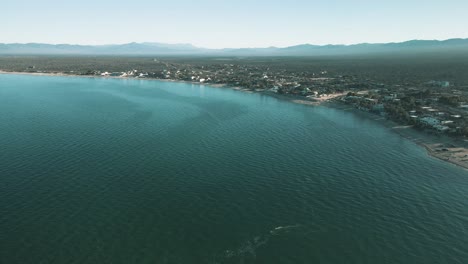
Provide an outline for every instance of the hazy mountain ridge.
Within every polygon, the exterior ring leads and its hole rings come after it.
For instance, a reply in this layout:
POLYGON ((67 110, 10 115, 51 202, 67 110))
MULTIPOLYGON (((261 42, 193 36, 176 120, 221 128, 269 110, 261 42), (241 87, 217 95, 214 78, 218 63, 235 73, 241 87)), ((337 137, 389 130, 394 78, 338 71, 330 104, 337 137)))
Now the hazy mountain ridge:
POLYGON ((246 56, 306 56, 339 55, 368 54, 402 52, 409 52, 413 53, 424 52, 463 51, 468 51, 468 39, 451 39, 442 41, 434 40, 413 40, 397 43, 380 43, 374 44, 366 43, 350 45, 320 45, 304 44, 281 48, 274 47, 262 48, 244 48, 208 49, 196 47, 190 44, 176 44, 154 43, 147 42, 143 43, 135 43, 104 45, 83 45, 61 44, 28 43, 22 44, 18 43, 6 44, 0 44, 0 54, 7 55, 223 55, 246 56))

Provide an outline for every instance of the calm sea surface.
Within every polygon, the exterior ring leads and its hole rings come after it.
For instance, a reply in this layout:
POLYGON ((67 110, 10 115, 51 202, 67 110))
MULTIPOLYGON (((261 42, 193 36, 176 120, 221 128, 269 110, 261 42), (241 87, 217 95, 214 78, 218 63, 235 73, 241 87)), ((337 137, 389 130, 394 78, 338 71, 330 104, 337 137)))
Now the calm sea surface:
POLYGON ((376 123, 343 111, 328 108, 297 105, 261 95, 181 83, 151 81, 12 75, 0 75, 0 263, 353 263, 468 263, 468 171, 427 156, 424 150, 376 123))

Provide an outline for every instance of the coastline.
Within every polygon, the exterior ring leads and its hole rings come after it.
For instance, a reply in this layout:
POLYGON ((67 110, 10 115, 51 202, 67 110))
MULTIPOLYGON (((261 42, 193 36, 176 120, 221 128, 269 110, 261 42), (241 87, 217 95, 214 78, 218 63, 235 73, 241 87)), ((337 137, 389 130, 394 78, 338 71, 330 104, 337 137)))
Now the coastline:
POLYGON ((428 155, 438 159, 466 169, 468 169, 468 141, 451 138, 447 136, 433 133, 431 134, 416 129, 411 126, 404 126, 380 116, 357 109, 341 103, 333 102, 328 102, 323 106, 350 112, 361 117, 375 121, 402 137, 425 149, 428 155))
MULTIPOLYGON (((417 130, 410 126, 404 126, 400 125, 395 122, 374 114, 362 111, 344 104, 330 100, 344 94, 337 94, 324 98, 314 100, 306 99, 292 95, 286 95, 278 94, 264 90, 260 91, 252 90, 240 87, 235 87, 224 84, 203 83, 179 80, 148 78, 141 78, 143 80, 152 80, 168 82, 177 82, 191 84, 204 85, 215 88, 226 88, 249 93, 256 93, 271 96, 280 100, 284 100, 293 103, 314 106, 322 106, 341 110, 351 112, 362 117, 375 121, 406 139, 425 149, 428 155, 443 161, 456 165, 468 170, 468 141, 464 140, 462 141, 442 135, 436 135, 417 130)), ((114 76, 95 76, 71 74, 67 74, 60 72, 21 72, 0 70, 0 74, 12 74, 25 75, 48 76, 73 77, 95 78, 128 79, 138 79, 140 78, 114 76)))

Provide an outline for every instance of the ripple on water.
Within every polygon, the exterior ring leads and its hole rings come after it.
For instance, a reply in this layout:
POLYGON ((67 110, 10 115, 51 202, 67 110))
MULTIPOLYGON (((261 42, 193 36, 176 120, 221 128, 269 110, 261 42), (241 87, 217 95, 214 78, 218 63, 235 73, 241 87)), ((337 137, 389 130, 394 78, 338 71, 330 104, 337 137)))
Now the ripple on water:
POLYGON ((0 75, 0 146, 0 218, 1 236, 0 263, 340 263, 466 263, 468 258, 466 229, 468 225, 467 198, 468 182, 465 171, 427 156, 424 150, 375 123, 342 111, 321 107, 305 107, 258 95, 205 87, 202 94, 198 86, 146 81, 97 80, 93 79, 0 75))

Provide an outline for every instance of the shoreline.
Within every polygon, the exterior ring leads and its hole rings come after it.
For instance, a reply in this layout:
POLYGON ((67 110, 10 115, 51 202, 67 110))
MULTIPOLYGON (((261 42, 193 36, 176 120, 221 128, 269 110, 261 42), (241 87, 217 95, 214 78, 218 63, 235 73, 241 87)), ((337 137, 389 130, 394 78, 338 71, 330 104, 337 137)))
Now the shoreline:
POLYGON ((167 82, 176 82, 189 84, 204 85, 215 88, 227 88, 242 92, 262 94, 293 103, 311 106, 322 106, 349 112, 379 123, 404 138, 425 149, 428 155, 438 159, 463 168, 468 170, 468 140, 462 141, 442 135, 435 135, 414 129, 412 126, 404 126, 380 116, 367 112, 362 111, 344 104, 330 100, 344 94, 337 94, 325 98, 321 98, 317 100, 311 100, 305 99, 292 95, 286 95, 278 94, 264 90, 260 91, 252 90, 240 87, 235 87, 224 84, 203 83, 180 80, 149 78, 119 77, 121 76, 95 76, 71 74, 67 74, 60 72, 21 72, 0 70, 0 74, 13 74, 24 75, 47 76, 74 77, 112 79, 128 79, 151 80, 167 82))
MULTIPOLYGON (((69 74, 61 72, 26 72, 10 71, 0 70, 0 74, 7 74, 22 75, 45 76, 49 76, 72 77, 90 78, 103 79, 124 79, 147 80, 152 80, 168 82, 176 82, 194 84, 213 85, 209 83, 203 83, 180 80, 166 79, 149 78, 145 77, 146 78, 131 77, 111 76, 89 75, 69 74)), ((215 84, 212 86, 227 86, 224 84, 215 84)))
POLYGON ((328 102, 322 106, 341 110, 342 111, 347 111, 359 116, 376 122, 402 137, 423 148, 424 148, 429 156, 436 158, 442 161, 450 163, 468 170, 468 141, 448 137, 448 136, 432 133, 433 134, 418 130, 408 125, 402 125, 375 114, 363 111, 338 102, 328 102))

